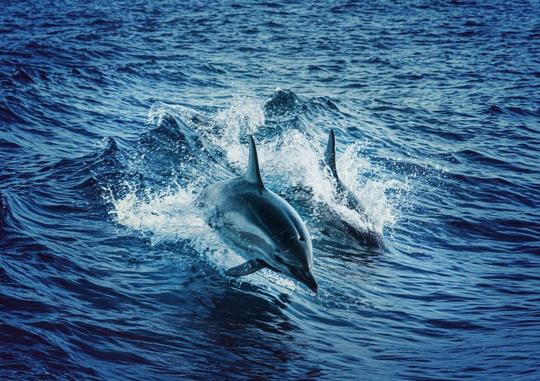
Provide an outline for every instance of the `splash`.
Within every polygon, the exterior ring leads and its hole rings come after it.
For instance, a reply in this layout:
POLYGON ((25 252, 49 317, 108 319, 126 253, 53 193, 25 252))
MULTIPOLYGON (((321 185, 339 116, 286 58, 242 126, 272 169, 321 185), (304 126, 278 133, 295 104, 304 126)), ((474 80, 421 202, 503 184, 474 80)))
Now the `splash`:
POLYGON ((242 166, 248 161, 245 154, 246 150, 240 143, 241 139, 249 134, 256 134, 258 130, 265 122, 265 118, 261 102, 253 98, 241 97, 243 98, 237 98, 232 101, 231 106, 221 111, 215 116, 215 120, 223 126, 222 134, 212 136, 212 141, 217 145, 225 152, 230 163, 236 166, 242 166))
POLYGON ((262 102, 254 97, 239 97, 233 99, 228 107, 221 110, 211 117, 202 114, 186 107, 159 102, 153 105, 148 114, 147 123, 160 125, 168 114, 186 125, 202 137, 209 146, 216 147, 225 154, 228 164, 236 168, 242 167, 247 163, 246 148, 241 142, 248 134, 255 134, 265 123, 265 117, 262 102))
POLYGON ((367 157, 360 154, 369 143, 365 143, 353 143, 346 148, 343 154, 338 154, 337 165, 340 178, 343 182, 359 199, 366 213, 368 219, 357 211, 348 209, 337 196, 334 186, 330 202, 339 214, 343 216, 347 221, 352 222, 359 228, 369 229, 382 234, 385 226, 392 226, 397 220, 397 205, 390 200, 386 195, 388 191, 402 191, 407 189, 408 185, 404 182, 387 177, 392 175, 386 174, 383 169, 373 165, 367 157), (374 180, 366 175, 377 176, 374 180))
POLYGON ((155 193, 148 189, 140 194, 132 184, 127 183, 125 186, 127 190, 123 196, 116 198, 110 195, 109 200, 113 207, 109 212, 118 223, 132 229, 140 231, 151 236, 154 245, 164 239, 169 240, 179 240, 195 236, 203 232, 205 223, 197 214, 193 207, 194 196, 192 190, 179 187, 175 189, 171 188, 155 193))
MULTIPOLYGON (((311 190, 314 202, 326 205, 344 220, 360 229, 375 231, 382 234, 385 227, 392 226, 397 221, 399 199, 389 199, 387 193, 397 194, 406 190, 408 186, 406 182, 394 179, 382 169, 372 164, 367 156, 363 156, 362 152, 367 146, 369 142, 358 142, 347 146, 344 152, 338 155, 337 162, 341 179, 357 196, 363 205, 366 214, 348 208, 345 202, 339 198, 333 178, 320 166, 326 139, 326 134, 309 134, 305 131, 291 129, 274 138, 258 141, 259 159, 265 182, 278 192, 287 193, 291 187, 306 187, 311 190)), ((245 135, 257 133, 265 124, 264 109, 265 103, 255 98, 241 97, 233 99, 228 108, 224 108, 213 117, 197 117, 206 122, 189 125, 225 154, 229 165, 241 172, 247 163, 247 147, 240 143, 245 135)), ((160 123, 166 113, 170 113, 189 123, 198 113, 185 107, 160 103, 149 111, 149 121, 160 123)))
MULTIPOLYGON (((257 140, 260 165, 264 180, 268 188, 282 195, 294 206, 297 202, 292 188, 310 189, 310 202, 330 208, 339 218, 360 229, 375 231, 382 234, 385 227, 393 225, 397 217, 397 199, 387 197, 388 190, 405 189, 406 184, 393 178, 391 174, 372 164, 367 156, 362 155, 368 142, 350 144, 343 153, 338 154, 337 163, 341 179, 359 198, 365 209, 365 214, 348 208, 346 203, 337 194, 335 180, 321 164, 326 140, 325 133, 312 134, 296 129, 282 131, 279 136, 259 136, 257 140)), ((197 177, 187 170, 181 183, 175 183, 156 189, 134 181, 126 183, 121 196, 109 196, 112 217, 121 225, 139 232, 150 238, 152 245, 164 242, 188 244, 198 252, 202 258, 223 274, 226 269, 239 265, 244 260, 226 245, 215 231, 207 225, 196 203, 197 196, 202 189, 201 184, 214 182, 211 173, 198 173, 197 177)), ((254 98, 236 98, 229 107, 208 116, 183 106, 158 103, 151 108, 148 115, 148 122, 159 126, 167 115, 173 117, 200 137, 204 143, 220 151, 224 166, 228 166, 243 172, 248 160, 247 146, 243 142, 246 135, 259 133, 265 122, 262 102, 254 98)), ((238 280, 267 287, 274 283, 288 289, 297 289, 296 283, 270 271, 263 271, 238 280)), ((326 213, 315 207, 305 219, 318 221, 317 213, 326 213)), ((144 155, 153 155, 150 151, 144 155)))
POLYGON ((223 269, 223 265, 233 265, 241 263, 236 255, 225 247, 216 232, 207 225, 200 211, 196 206, 196 193, 192 187, 184 188, 177 184, 166 189, 158 191, 146 190, 141 192, 131 184, 126 183, 123 195, 116 198, 108 191, 107 199, 111 206, 110 213, 117 223, 148 237, 152 245, 158 245, 162 243, 187 243, 198 252, 207 256, 211 263, 219 269, 223 269))

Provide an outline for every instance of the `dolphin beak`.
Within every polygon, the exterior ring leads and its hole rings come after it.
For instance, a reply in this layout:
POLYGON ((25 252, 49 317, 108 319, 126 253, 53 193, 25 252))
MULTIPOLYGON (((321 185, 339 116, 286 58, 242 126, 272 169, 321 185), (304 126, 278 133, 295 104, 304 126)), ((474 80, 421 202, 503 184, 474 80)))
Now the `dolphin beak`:
POLYGON ((315 293, 319 292, 318 291, 318 285, 313 275, 310 271, 297 271, 295 275, 297 275, 297 278, 303 283, 312 291, 315 293))

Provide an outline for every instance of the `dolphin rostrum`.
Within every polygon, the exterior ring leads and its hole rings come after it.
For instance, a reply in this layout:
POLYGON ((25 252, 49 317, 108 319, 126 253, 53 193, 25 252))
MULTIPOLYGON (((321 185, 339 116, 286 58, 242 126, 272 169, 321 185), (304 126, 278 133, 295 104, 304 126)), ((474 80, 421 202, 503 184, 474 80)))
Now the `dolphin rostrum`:
POLYGON ((235 277, 251 274, 265 267, 287 275, 302 282, 313 292, 317 292, 318 286, 312 273, 313 259, 311 238, 304 223, 296 211, 283 199, 265 187, 260 174, 256 148, 253 137, 249 135, 249 158, 247 171, 244 176, 221 181, 207 187, 199 198, 199 203, 207 212, 205 216, 209 225, 217 230, 223 239, 248 261, 226 271, 226 274, 235 277))
MULTIPOLYGON (((328 140, 324 156, 324 164, 328 169, 335 181, 336 188, 338 199, 342 200, 346 207, 359 213, 369 222, 371 222, 361 202, 358 198, 341 180, 338 174, 336 164, 336 147, 334 130, 330 129, 328 140)), ((356 238, 363 242, 370 247, 379 247, 383 246, 382 238, 380 234, 371 230, 362 231, 343 221, 343 224, 348 232, 356 238)))

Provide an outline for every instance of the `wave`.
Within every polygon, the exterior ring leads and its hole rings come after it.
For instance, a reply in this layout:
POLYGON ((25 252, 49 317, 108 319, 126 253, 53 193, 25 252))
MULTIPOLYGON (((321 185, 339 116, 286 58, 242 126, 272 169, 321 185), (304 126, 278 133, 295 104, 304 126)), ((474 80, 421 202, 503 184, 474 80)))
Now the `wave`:
POLYGON ((540 110, 531 110, 521 107, 517 107, 513 106, 503 107, 497 105, 493 105, 488 108, 488 113, 494 115, 504 115, 515 116, 536 117, 536 118, 540 117, 540 110))

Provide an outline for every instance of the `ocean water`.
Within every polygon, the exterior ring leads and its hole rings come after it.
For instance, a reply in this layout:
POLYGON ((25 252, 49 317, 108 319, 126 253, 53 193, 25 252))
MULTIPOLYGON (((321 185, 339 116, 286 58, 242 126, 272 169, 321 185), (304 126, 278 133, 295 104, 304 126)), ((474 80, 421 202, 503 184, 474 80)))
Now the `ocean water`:
POLYGON ((0 18, 0 380, 175 380, 180 379, 443 380, 540 380, 540 4, 536 1, 264 2, 74 1, 3 2, 0 18), (203 221, 193 201, 207 184, 243 173, 247 158, 246 134, 252 133, 257 139, 264 182, 298 209, 314 240, 314 273, 321 291, 316 295, 291 279, 266 270, 236 280, 223 273, 242 261, 203 221), (334 185, 319 165, 330 128, 336 130, 339 173, 363 203, 368 217, 347 208, 336 198, 334 185), (371 250, 340 231, 324 234, 332 218, 382 233, 384 248, 371 250))

